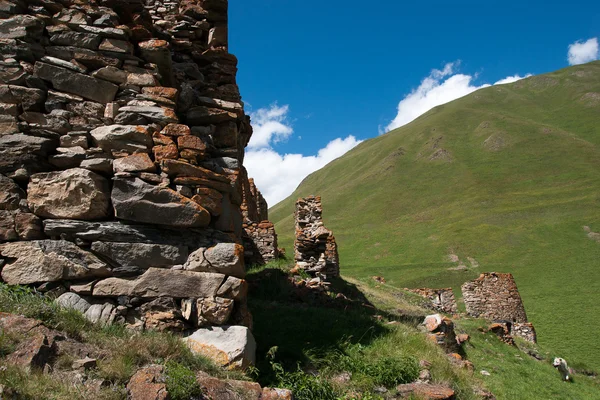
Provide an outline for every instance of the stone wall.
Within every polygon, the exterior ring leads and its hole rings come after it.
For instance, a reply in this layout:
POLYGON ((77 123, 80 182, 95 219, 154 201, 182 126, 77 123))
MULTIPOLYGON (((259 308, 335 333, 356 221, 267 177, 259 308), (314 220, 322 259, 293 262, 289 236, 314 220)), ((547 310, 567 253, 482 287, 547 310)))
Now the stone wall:
POLYGON ((327 277, 335 277, 339 276, 339 260, 336 242, 332 232, 323 226, 321 198, 317 196, 309 196, 309 197, 298 199, 296 203, 295 218, 296 223, 295 230, 296 234, 295 243, 295 255, 296 267, 304 270, 314 275, 324 275, 327 277))
POLYGON ((195 326, 232 324, 252 325, 246 306, 246 285, 242 243, 242 183, 241 163, 252 131, 235 81, 237 59, 227 51, 227 0, 50 0, 38 1, 6 0, 0 6, 0 229, 0 262, 2 280, 10 284, 25 284, 59 295, 62 303, 83 310, 90 319, 107 322, 122 320, 137 328, 182 329, 195 326))
MULTIPOLYGON (((279 252, 276 232, 274 224, 268 220, 268 205, 262 194, 256 187, 252 178, 245 178, 242 182, 243 199, 241 207, 243 218, 243 240, 245 251, 245 260, 248 265, 262 265, 279 257, 279 252)), ((247 173, 242 166, 242 175, 246 177, 247 173)))
POLYGON ((477 279, 465 283, 461 287, 466 308, 468 314, 474 317, 483 318, 491 320, 506 320, 506 321, 523 323, 527 322, 527 316, 522 301, 512 274, 491 272, 481 274, 477 279))
POLYGON ((419 295, 428 300, 428 307, 440 312, 452 314, 456 314, 458 311, 457 305, 452 288, 435 289, 425 288, 420 288, 416 289, 405 289, 411 292, 419 295))

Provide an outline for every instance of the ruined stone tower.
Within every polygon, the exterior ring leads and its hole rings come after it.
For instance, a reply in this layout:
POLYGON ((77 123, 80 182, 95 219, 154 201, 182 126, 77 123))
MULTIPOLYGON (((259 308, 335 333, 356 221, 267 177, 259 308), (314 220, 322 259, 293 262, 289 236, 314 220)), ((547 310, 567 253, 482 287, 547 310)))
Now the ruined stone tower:
POLYGON ((321 198, 318 196, 309 196, 309 197, 298 199, 296 203, 295 219, 296 223, 295 258, 297 267, 313 274, 320 274, 329 277, 335 277, 339 276, 339 260, 336 242, 332 232, 323 226, 321 198))
POLYGON ((242 169, 244 150, 252 133, 236 83, 237 60, 227 49, 227 0, 13 0, 0 4, 0 241, 1 279, 10 284, 28 284, 61 297, 62 303, 82 310, 90 319, 105 322, 120 320, 137 329, 152 328, 180 330, 196 326, 233 324, 251 326, 251 319, 246 306, 246 288, 242 241, 242 197, 247 178, 242 169))
MULTIPOLYGON (((243 218, 243 240, 245 251, 246 264, 253 264, 262 265, 279 257, 279 252, 277 239, 274 224, 268 220, 268 205, 261 193, 254 184, 254 179, 243 179, 243 202, 241 207, 243 218)), ((246 174, 244 167, 241 173, 246 174)))

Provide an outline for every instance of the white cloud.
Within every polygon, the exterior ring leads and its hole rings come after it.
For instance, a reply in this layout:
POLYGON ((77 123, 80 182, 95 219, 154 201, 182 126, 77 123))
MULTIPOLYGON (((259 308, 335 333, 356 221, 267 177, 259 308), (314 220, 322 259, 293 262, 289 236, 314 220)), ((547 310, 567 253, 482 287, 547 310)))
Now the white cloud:
MULTIPOLYGON (((397 114, 390 124, 385 127, 380 133, 384 133, 407 124, 428 111, 437 106, 454 100, 464 96, 484 87, 490 87, 489 83, 478 86, 471 83, 477 76, 455 73, 460 62, 454 63, 447 63, 442 70, 435 69, 431 71, 430 75, 424 79, 418 87, 400 101, 397 108, 397 114)), ((495 84, 502 84, 511 83, 532 75, 528 74, 523 77, 518 75, 510 76, 496 82, 495 84)))
POLYGON ((599 48, 598 39, 595 37, 584 42, 578 41, 569 45, 568 54, 568 61, 570 65, 576 65, 585 63, 593 61, 599 59, 599 48))
POLYGON ((505 84, 513 83, 522 79, 524 79, 532 76, 532 74, 527 74, 524 76, 517 75, 511 76, 509 76, 494 83, 494 85, 498 85, 505 84))
POLYGON ((248 146, 249 149, 256 148, 269 147, 271 143, 276 143, 287 139, 294 132, 286 118, 290 106, 286 105, 280 107, 275 104, 271 106, 272 107, 259 109, 258 111, 251 113, 253 131, 253 135, 248 146))
POLYGON ((288 196, 293 192, 305 177, 346 153, 361 142, 351 135, 343 139, 339 138, 331 141, 315 155, 309 156, 301 154, 281 154, 274 150, 271 145, 283 139, 289 138, 293 133, 293 129, 287 118, 289 107, 273 105, 268 108, 261 109, 250 114, 254 132, 245 154, 244 164, 248 171, 249 176, 254 178, 256 184, 271 207, 288 196))

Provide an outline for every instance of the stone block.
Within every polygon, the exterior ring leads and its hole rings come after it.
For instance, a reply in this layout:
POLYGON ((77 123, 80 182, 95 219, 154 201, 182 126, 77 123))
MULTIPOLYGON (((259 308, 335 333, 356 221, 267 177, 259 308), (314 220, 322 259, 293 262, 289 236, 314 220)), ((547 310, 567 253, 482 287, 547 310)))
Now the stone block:
POLYGON ((51 83, 55 89, 78 95, 84 98, 99 102, 105 104, 110 102, 114 99, 118 89, 118 86, 106 81, 93 78, 89 76, 71 71, 64 68, 36 61, 34 75, 51 83))
POLYGON ((181 228, 206 227, 210 222, 210 214, 202 207, 171 189, 151 185, 137 178, 115 178, 111 197, 115 212, 115 216, 120 219, 148 223, 153 223, 181 228))
POLYGON ((93 277, 109 277, 111 273, 107 265, 92 254, 67 241, 61 240, 40 240, 36 241, 8 243, 0 245, 0 255, 8 260, 1 273, 2 279, 9 284, 28 284, 42 282, 52 282, 67 279, 77 280, 93 277))
POLYGON ((61 218, 90 220, 104 218, 109 215, 109 185, 107 180, 101 176, 86 169, 76 168, 63 171, 33 174, 28 189, 27 200, 32 211, 38 216, 48 218, 61 218))
POLYGON ((245 369, 254 364, 255 362, 256 343, 252 334, 248 328, 240 326, 224 326, 222 327, 202 328, 197 330, 191 335, 184 338, 184 342, 188 345, 192 352, 203 355, 210 358, 218 364, 230 369, 245 369))

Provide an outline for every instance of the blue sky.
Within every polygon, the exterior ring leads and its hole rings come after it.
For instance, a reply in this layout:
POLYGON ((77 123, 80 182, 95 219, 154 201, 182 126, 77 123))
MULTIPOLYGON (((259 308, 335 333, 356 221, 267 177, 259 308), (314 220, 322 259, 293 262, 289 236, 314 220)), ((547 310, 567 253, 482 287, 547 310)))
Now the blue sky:
POLYGON ((239 58, 238 83, 248 112, 253 114, 255 127, 259 134, 248 150, 247 167, 271 206, 292 192, 303 177, 363 140, 376 136, 388 128, 403 124, 437 103, 464 95, 486 84, 493 84, 506 78, 548 72, 568 66, 569 46, 573 44, 571 62, 578 63, 598 58, 598 37, 600 33, 600 2, 514 1, 445 1, 411 2, 383 0, 369 2, 350 0, 230 0, 229 20, 230 51, 239 58), (400 113, 398 107, 401 100, 406 100, 400 113))

